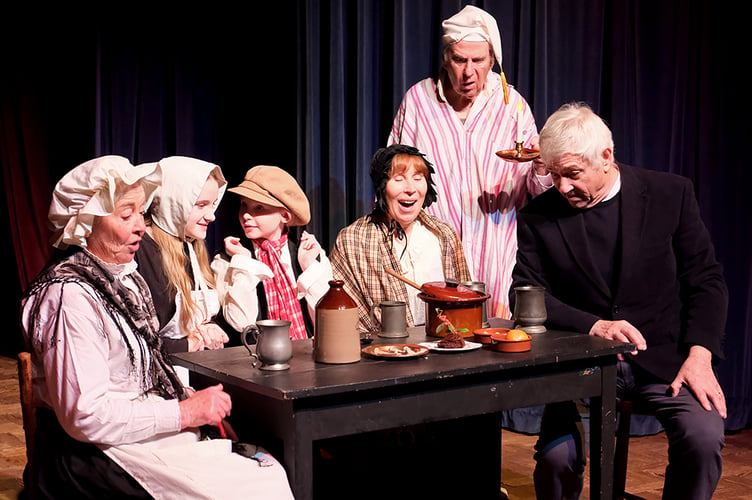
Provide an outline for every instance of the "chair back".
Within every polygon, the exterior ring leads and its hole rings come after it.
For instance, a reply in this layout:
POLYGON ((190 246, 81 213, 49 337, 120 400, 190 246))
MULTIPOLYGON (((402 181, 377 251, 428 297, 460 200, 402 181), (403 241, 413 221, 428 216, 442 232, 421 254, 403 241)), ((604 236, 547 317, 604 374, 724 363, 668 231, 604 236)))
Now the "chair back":
POLYGON ((32 400, 33 396, 32 385, 32 367, 31 356, 29 352, 20 352, 17 357, 20 398, 26 446, 27 464, 28 469, 32 470, 31 466, 32 462, 34 441, 34 437, 36 429, 36 415, 32 400))

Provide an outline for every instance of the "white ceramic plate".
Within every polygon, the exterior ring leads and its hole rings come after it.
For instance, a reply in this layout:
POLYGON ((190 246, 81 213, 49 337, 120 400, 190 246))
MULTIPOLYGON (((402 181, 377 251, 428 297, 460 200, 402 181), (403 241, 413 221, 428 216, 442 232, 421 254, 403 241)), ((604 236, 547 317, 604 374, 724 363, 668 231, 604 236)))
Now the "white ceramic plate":
POLYGON ((460 348, 443 348, 438 346, 438 341, 434 342, 421 342, 419 345, 423 346, 434 352, 450 353, 454 353, 465 352, 475 350, 480 348, 483 344, 472 342, 465 340, 465 346, 460 348))

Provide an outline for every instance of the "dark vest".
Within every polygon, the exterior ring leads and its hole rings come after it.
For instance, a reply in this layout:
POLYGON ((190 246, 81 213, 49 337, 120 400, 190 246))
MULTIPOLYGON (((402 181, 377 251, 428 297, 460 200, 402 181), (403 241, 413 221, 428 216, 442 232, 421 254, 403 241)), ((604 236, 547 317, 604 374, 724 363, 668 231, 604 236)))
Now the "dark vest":
MULTIPOLYGON (((292 267, 296 279, 302 272, 297 257, 299 238, 296 233, 291 232, 288 236, 288 247, 291 255, 292 267)), ((257 292, 259 312, 259 319, 268 319, 269 315, 268 308, 268 303, 265 290, 262 281, 257 286, 257 292)), ((310 317, 307 301, 304 298, 299 301, 304 320, 306 331, 309 338, 313 336, 314 328, 313 318, 310 317)), ((230 341, 225 346, 231 346, 242 345, 239 338, 239 332, 236 332, 224 319, 220 309, 220 314, 218 314, 216 320, 226 332, 235 332, 235 335, 230 335, 230 341)), ((241 244, 250 250, 254 259, 256 259, 255 249, 250 239, 242 237, 241 244)), ((230 258, 223 249, 220 253, 229 261, 230 258)), ((247 340, 252 343, 253 340, 249 334, 247 340)))

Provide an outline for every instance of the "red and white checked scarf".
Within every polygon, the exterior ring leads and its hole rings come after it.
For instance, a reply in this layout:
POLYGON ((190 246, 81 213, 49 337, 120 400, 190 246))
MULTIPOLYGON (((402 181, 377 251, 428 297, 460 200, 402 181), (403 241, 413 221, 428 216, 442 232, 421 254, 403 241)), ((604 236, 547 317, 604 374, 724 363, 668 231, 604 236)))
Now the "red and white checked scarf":
POLYGON ((263 284, 267 299, 269 319, 291 320, 290 336, 293 340, 306 339, 307 335, 302 312, 297 296, 296 290, 282 266, 280 259, 282 248, 287 244, 288 238, 286 234, 279 239, 273 242, 266 239, 254 241, 260 247, 258 254, 259 260, 271 268, 273 274, 272 278, 264 280, 263 284))

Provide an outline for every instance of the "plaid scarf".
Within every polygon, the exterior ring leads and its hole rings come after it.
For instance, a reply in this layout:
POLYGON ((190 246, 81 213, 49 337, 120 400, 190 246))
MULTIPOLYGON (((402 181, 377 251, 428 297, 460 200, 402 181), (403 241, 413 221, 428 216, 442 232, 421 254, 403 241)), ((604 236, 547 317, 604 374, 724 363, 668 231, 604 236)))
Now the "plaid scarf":
POLYGON ((293 340, 306 339, 307 335, 300 303, 297 297, 296 289, 290 281, 289 277, 282 267, 280 259, 282 248, 287 245, 288 237, 285 233, 281 238, 273 242, 266 239, 254 240, 259 247, 258 256, 259 260, 271 268, 274 277, 263 281, 264 290, 267 298, 269 319, 291 320, 290 336, 293 340))
MULTIPOLYGON (((88 284, 95 291, 91 292, 102 305, 103 313, 111 317, 119 330, 128 351, 130 363, 135 370, 136 361, 135 350, 139 348, 141 363, 140 372, 142 377, 141 384, 144 393, 154 391, 168 399, 184 399, 186 395, 183 386, 162 350, 154 306, 146 283, 137 271, 130 275, 140 292, 137 298, 133 293, 94 258, 83 250, 78 250, 70 257, 44 270, 35 280, 25 294, 25 298, 41 295, 49 284, 56 283, 88 284), (134 346, 129 341, 119 318, 125 319, 131 330, 144 341, 134 346)), ((38 312, 41 303, 38 299, 34 304, 31 315, 30 336, 34 339, 40 338, 40 330, 45 326, 38 312)), ((56 340, 53 336, 50 344, 55 346, 56 340)), ((50 320, 57 321, 57 317, 50 320)))

